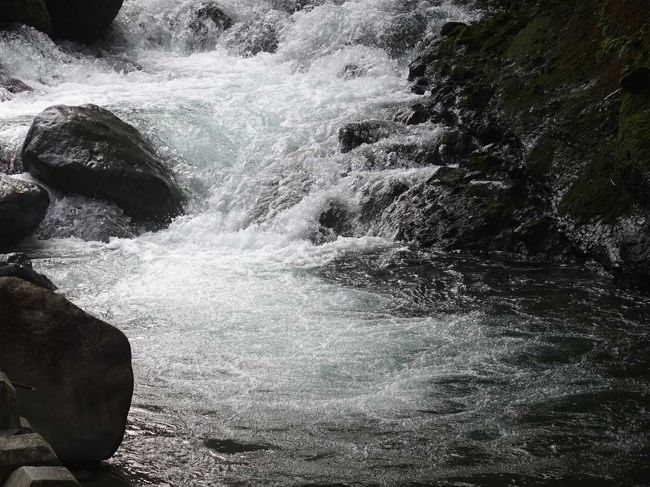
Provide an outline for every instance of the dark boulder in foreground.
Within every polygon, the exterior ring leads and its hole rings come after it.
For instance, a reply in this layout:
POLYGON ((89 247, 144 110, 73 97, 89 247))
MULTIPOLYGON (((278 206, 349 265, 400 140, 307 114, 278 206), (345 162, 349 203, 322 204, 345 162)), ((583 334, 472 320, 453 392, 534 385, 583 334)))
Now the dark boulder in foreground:
POLYGON ((10 253, 12 254, 0 255, 0 277, 16 277, 54 292, 57 288, 46 276, 37 272, 33 269, 31 260, 26 255, 18 253, 10 253))
POLYGON ((52 446, 61 460, 66 463, 93 462, 109 458, 122 442, 133 390, 133 378, 130 346, 126 337, 116 328, 89 315, 59 295, 20 279, 12 278, 0 278, 0 358, 0 367, 12 380, 36 388, 18 390, 18 405, 21 412, 52 446))
POLYGON ((52 26, 50 16, 44 0, 3 0, 0 7, 0 24, 20 23, 31 26, 47 34, 52 33, 52 26))
POLYGON ((128 215, 143 221, 164 222, 181 213, 183 196, 171 172, 157 156, 151 146, 134 127, 126 123, 108 111, 95 105, 73 106, 60 105, 48 108, 36 117, 23 145, 22 156, 24 168, 37 178, 61 191, 106 199, 121 207, 128 215))
POLYGON ((39 186, 0 174, 0 246, 10 244, 23 238, 32 233, 43 219, 49 205, 49 197, 47 191, 39 186))
POLYGON ((52 23, 54 35, 58 37, 90 43, 101 39, 105 36, 123 4, 123 0, 46 0, 52 23))

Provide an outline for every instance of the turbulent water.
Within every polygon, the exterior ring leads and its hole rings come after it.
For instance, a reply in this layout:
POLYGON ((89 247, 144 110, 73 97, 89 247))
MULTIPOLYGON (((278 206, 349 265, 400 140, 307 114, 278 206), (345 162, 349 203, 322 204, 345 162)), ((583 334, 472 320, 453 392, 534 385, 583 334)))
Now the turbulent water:
MULTIPOLYGON (((171 166, 189 196, 188 212, 165 230, 146 234, 113 206, 81 197, 57 195, 35 238, 22 247, 73 302, 122 329, 132 342, 136 388, 126 439, 117 455, 99 471, 77 472, 88 486, 350 485, 643 485, 648 472, 648 330, 650 300, 582 268, 518 262, 501 257, 425 254, 395 242, 389 224, 357 222, 349 237, 338 237, 322 229, 319 216, 333 204, 353 209, 396 182, 408 185, 429 176, 435 168, 408 163, 370 168, 358 154, 341 155, 336 132, 347 121, 392 116, 401 103, 417 101, 406 83, 406 65, 417 43, 435 36, 444 21, 470 19, 473 13, 436 0, 360 0, 315 2, 230 0, 221 3, 236 22, 227 32, 191 25, 198 1, 126 0, 109 41, 92 47, 55 43, 27 27, 0 35, 0 58, 6 72, 36 88, 0 103, 0 143, 17 152, 34 116, 49 105, 94 103, 108 108, 146 133, 171 166)), ((416 130, 416 139, 434 139, 440 129, 427 123, 416 130)))

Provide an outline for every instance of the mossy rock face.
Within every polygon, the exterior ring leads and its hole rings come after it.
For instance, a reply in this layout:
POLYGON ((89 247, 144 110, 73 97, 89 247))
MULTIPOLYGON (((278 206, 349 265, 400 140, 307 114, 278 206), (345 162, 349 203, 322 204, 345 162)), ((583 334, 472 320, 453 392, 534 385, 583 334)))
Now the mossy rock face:
MULTIPOLYGON (((649 226, 641 223, 650 220, 650 20, 647 0, 476 0, 466 3, 483 8, 487 14, 473 24, 451 26, 411 64, 410 78, 416 93, 431 90, 433 111, 429 120, 467 131, 481 147, 459 162, 460 166, 496 181, 519 179, 529 195, 520 211, 511 212, 506 225, 519 225, 520 234, 528 233, 532 243, 544 232, 567 231, 568 240, 555 239, 553 251, 572 246, 614 269, 631 269, 644 258, 648 246, 629 242, 646 242, 649 226), (613 262, 610 250, 618 246, 622 261, 613 262), (483 127, 496 127, 499 131, 485 132, 483 127), (434 118, 434 114, 454 114, 450 116, 434 118)), ((434 245, 446 235, 429 232, 421 237, 426 245, 434 245)), ((438 200, 430 193, 421 198, 423 207, 438 200)), ((483 199, 482 211, 498 209, 483 199)), ((461 239, 466 248, 472 248, 471 240, 461 239)), ((414 222, 410 234, 421 234, 414 222)), ((512 243, 524 238, 515 231, 512 243)), ((508 228, 501 226, 500 235, 507 234, 508 228)))
POLYGON ((44 0, 4 0, 0 9, 0 24, 7 23, 19 23, 31 26, 47 34, 52 34, 52 25, 49 13, 44 0))

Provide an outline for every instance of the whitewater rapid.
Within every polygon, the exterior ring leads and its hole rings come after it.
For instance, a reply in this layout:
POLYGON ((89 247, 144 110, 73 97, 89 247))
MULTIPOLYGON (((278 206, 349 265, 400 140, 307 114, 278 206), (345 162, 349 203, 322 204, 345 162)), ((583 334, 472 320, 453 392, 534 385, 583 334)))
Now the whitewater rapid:
MULTIPOLYGON (((486 444, 482 442, 507 438, 512 427, 500 412, 535 398, 581 389, 599 374, 570 361, 547 373, 510 359, 535 341, 529 327, 549 325, 530 310, 502 304, 500 315, 475 304, 504 283, 465 279, 466 262, 444 262, 432 278, 430 257, 417 256, 393 239, 393 228, 360 229, 355 236, 318 240, 319 217, 333 199, 354 208, 365 189, 397 180, 410 184, 428 177, 434 168, 413 166, 381 170, 360 168, 352 155, 340 155, 337 132, 346 122, 385 116, 401 103, 417 102, 406 81, 408 59, 416 45, 400 46, 414 21, 422 40, 433 38, 446 20, 470 20, 473 15, 447 2, 380 0, 324 1, 293 13, 282 8, 292 1, 224 0, 221 4, 235 20, 234 33, 202 39, 203 50, 197 53, 186 21, 196 1, 126 0, 109 42, 89 47, 54 42, 27 27, 1 35, 0 58, 6 71, 35 89, 0 104, 0 143, 17 152, 34 116, 50 105, 94 103, 106 107, 144 132, 171 167, 189 197, 188 212, 162 231, 141 233, 116 207, 81 197, 52 194, 55 200, 36 237, 21 246, 74 303, 125 331, 132 344, 136 389, 125 443, 104 472, 87 474, 87 485, 130 486, 296 485, 339 482, 386 485, 432 480, 442 471, 456 473, 473 461, 498 457, 513 468, 528 459, 525 442, 486 444), (277 35, 277 51, 248 55, 240 46, 253 44, 259 32, 277 35), (225 439, 249 447, 236 454, 209 446, 225 439), (472 448, 458 446, 467 437, 472 448)), ((428 123, 417 129, 420 137, 435 137, 440 128, 428 123)), ((589 344, 601 339, 579 330, 568 331, 589 344)))

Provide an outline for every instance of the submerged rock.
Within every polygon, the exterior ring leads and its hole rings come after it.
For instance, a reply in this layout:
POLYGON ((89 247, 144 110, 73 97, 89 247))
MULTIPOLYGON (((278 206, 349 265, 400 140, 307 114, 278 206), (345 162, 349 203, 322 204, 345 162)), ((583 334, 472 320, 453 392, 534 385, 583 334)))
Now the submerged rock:
POLYGON ((365 121, 350 123, 341 128, 338 133, 341 152, 346 153, 364 144, 371 144, 396 134, 404 133, 404 128, 398 123, 382 120, 367 120, 365 121))
POLYGON ((274 53, 278 47, 281 23, 284 18, 279 12, 271 10, 264 16, 256 17, 240 24, 233 28, 226 44, 243 56, 253 56, 261 52, 274 53))
POLYGON ((131 238, 138 234, 138 228, 131 218, 124 214, 123 210, 113 204, 103 200, 95 200, 79 195, 68 195, 54 198, 46 215, 36 231, 36 236, 42 240, 54 238, 78 238, 85 241, 97 241, 108 242, 112 237, 125 238, 131 238))
POLYGON ((313 240, 316 244, 335 240, 339 236, 352 236, 353 232, 352 220, 353 214, 347 204, 337 199, 330 199, 327 203, 327 208, 323 210, 319 218, 319 227, 318 234, 314 236, 313 240))
POLYGON ((29 86, 20 80, 13 78, 0 78, 0 102, 10 99, 13 95, 25 92, 33 91, 33 89, 29 86))
POLYGON ((45 0, 51 17, 54 36, 90 43, 102 39, 107 33, 112 23, 122 6, 124 0, 45 0))
POLYGON ((46 213, 50 201, 47 191, 40 186, 0 174, 0 246, 7 245, 22 239, 32 233, 43 219, 46 213))
POLYGON ((43 288, 54 291, 58 288, 44 275, 34 271, 31 260, 26 255, 18 253, 10 253, 12 254, 0 255, 0 277, 14 277, 22 279, 43 288))
POLYGON ((31 386, 34 390, 18 390, 19 410, 52 446, 61 460, 67 463, 94 462, 109 458, 119 446, 123 437, 133 390, 133 377, 130 346, 125 336, 116 328, 87 314, 61 296, 22 280, 13 278, 0 278, 0 302, 9 304, 0 308, 0 367, 15 381, 31 386))
POLYGON ((134 127, 126 123, 108 111, 95 105, 86 105, 77 107, 60 105, 48 108, 36 117, 26 138, 22 151, 23 165, 32 175, 61 191, 102 198, 115 203, 129 215, 142 221, 165 222, 182 213, 183 195, 171 172, 157 156, 151 146, 134 127))
POLYGON ((190 34, 189 43, 188 47, 192 50, 208 50, 214 48, 214 44, 217 38, 226 30, 232 26, 233 21, 217 3, 213 2, 206 2, 198 6, 190 15, 190 21, 188 27, 190 34))
POLYGON ((3 0, 0 10, 0 24, 18 23, 27 25, 35 28, 47 34, 52 34, 52 25, 49 13, 44 0, 3 0))

